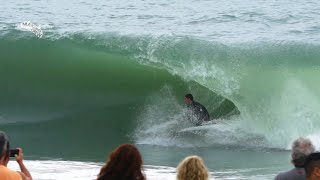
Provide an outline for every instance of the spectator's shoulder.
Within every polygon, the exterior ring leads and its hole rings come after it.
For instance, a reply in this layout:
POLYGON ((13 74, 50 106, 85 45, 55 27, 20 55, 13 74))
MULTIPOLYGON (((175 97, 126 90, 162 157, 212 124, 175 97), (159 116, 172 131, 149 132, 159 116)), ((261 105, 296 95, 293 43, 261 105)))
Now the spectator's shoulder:
POLYGON ((281 172, 275 176, 274 180, 283 180, 283 174, 285 173, 281 172))
POLYGON ((287 180, 298 179, 296 178, 300 179, 301 178, 300 176, 302 175, 297 174, 295 169, 291 169, 291 170, 283 172, 281 172, 273 179, 276 180, 287 180))

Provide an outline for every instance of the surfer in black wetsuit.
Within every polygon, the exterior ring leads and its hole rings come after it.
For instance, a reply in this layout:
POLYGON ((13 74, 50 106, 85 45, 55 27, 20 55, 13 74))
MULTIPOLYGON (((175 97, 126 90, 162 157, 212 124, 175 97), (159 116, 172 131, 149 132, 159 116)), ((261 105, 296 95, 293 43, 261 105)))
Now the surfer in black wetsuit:
POLYGON ((188 107, 188 118, 195 122, 196 126, 200 126, 202 123, 210 120, 209 114, 206 108, 201 104, 193 100, 193 98, 192 94, 188 94, 186 95, 184 100, 188 107))

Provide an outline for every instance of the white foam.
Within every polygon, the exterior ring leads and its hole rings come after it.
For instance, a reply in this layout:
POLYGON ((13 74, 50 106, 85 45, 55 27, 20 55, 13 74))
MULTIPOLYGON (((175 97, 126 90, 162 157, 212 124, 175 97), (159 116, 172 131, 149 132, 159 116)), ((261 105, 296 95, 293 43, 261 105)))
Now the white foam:
POLYGON ((306 137, 309 138, 311 140, 317 151, 320 151, 320 133, 315 134, 309 135, 306 137))
MULTIPOLYGON (((32 176, 34 180, 81 180, 96 179, 100 169, 104 165, 101 163, 87 162, 71 161, 49 160, 42 161, 34 160, 25 160, 25 164, 32 176)), ((275 174, 264 173, 269 170, 275 171, 275 169, 265 168, 250 168, 246 169, 228 169, 210 172, 210 180, 217 179, 236 179, 257 180, 255 179, 265 180, 273 178, 275 174), (264 174, 259 175, 260 173, 264 174)), ((154 180, 176 180, 176 168, 174 167, 161 166, 145 165, 144 169, 147 179, 154 180)), ((20 171, 19 167, 16 162, 12 161, 8 163, 9 168, 13 170, 20 171)))
POLYGON ((38 26, 29 21, 26 21, 24 22, 19 25, 19 29, 22 30, 29 31, 33 33, 38 37, 41 38, 43 36, 43 32, 40 26, 38 26))
MULTIPOLYGON (((78 179, 82 180, 87 179, 95 179, 97 176, 101 167, 101 164, 88 162, 65 161, 31 161, 26 160, 25 163, 26 166, 35 180, 64 180, 68 179, 69 180, 78 179)), ((19 167, 16 162, 13 161, 8 164, 8 167, 18 171, 20 170, 19 167)))

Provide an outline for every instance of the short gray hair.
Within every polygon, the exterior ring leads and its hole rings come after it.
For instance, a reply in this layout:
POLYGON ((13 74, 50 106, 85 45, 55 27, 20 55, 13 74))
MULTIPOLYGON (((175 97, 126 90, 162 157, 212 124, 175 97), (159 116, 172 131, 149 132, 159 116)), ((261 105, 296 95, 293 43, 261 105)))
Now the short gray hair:
POLYGON ((291 154, 292 160, 291 160, 293 164, 297 167, 303 167, 306 159, 308 155, 314 152, 315 152, 315 148, 311 141, 307 138, 300 137, 293 142, 292 146, 292 150, 291 154))

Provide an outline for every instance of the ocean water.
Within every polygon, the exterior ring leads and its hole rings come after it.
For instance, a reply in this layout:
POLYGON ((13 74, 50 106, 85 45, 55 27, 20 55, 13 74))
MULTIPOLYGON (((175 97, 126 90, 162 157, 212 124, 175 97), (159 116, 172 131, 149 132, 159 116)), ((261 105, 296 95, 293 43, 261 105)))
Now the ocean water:
MULTIPOLYGON (((203 157, 211 173, 211 179, 271 179, 279 172, 290 168, 290 147, 293 140, 301 136, 310 138, 318 150, 320 149, 320 86, 318 80, 320 73, 320 2, 314 0, 292 1, 285 0, 255 1, 240 0, 220 1, 195 0, 179 1, 164 0, 156 1, 103 1, 99 0, 85 1, 0 1, 0 129, 8 134, 13 145, 24 149, 27 166, 35 179, 94 179, 110 151, 122 143, 135 143, 144 157, 144 170, 148 179, 175 179, 175 168, 185 156, 196 154, 203 157), (215 124, 210 123, 201 127, 193 127, 186 121, 183 96, 191 92, 197 100, 206 106, 215 124), (23 25, 27 20, 43 31, 41 39, 23 25)), ((13 160, 8 166, 18 169, 13 160)))

